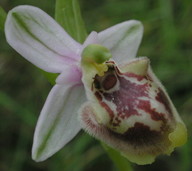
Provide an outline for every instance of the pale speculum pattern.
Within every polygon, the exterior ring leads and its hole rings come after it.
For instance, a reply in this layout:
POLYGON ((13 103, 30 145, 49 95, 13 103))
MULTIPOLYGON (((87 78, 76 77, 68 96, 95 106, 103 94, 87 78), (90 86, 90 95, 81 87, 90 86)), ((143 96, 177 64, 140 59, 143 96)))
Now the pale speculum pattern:
POLYGON ((175 123, 169 101, 166 96, 162 89, 156 84, 148 74, 144 75, 138 75, 130 72, 126 73, 121 73, 117 67, 113 62, 108 62, 108 71, 102 76, 96 75, 92 86, 92 90, 97 98, 101 106, 105 108, 110 118, 109 123, 105 125, 107 130, 113 135, 119 138, 125 142, 131 144, 135 146, 147 146, 153 144, 156 142, 162 142, 169 145, 168 134, 173 130, 175 125, 172 123, 175 123))

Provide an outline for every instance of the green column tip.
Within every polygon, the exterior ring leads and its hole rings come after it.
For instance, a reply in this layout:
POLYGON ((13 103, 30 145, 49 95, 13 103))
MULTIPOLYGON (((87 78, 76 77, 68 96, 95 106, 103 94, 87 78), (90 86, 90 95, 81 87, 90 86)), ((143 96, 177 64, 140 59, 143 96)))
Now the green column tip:
POLYGON ((109 50, 105 47, 98 44, 91 44, 84 48, 84 49, 81 55, 82 57, 82 62, 85 63, 89 63, 93 64, 93 63, 97 64, 101 64, 109 60, 112 56, 109 50))

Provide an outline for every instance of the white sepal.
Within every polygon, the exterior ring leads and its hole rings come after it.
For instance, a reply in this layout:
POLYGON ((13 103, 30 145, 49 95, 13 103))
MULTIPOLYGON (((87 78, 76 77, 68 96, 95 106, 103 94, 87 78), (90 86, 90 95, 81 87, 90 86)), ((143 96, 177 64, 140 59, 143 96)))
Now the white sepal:
POLYGON ((16 7, 9 12, 7 18, 5 25, 5 30, 6 38, 9 44, 20 54, 29 61, 38 67, 48 72, 58 73, 62 72, 65 65, 72 64, 79 62, 80 58, 79 54, 81 49, 81 45, 74 40, 65 32, 61 26, 57 24, 55 20, 38 8, 30 6, 24 5, 16 7))
POLYGON ((73 138, 78 133, 81 128, 77 119, 77 111, 85 100, 85 95, 84 91, 83 86, 75 85, 76 86, 70 85, 55 85, 49 94, 44 106, 42 110, 35 130, 33 146, 32 151, 32 158, 36 161, 42 161, 46 159, 55 153, 59 150, 73 138))

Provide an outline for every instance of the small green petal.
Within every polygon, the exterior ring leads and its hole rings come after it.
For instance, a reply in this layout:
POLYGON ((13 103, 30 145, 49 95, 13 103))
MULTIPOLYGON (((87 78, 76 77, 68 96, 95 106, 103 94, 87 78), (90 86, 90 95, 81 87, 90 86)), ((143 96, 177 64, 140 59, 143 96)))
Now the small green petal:
POLYGON ((106 61, 110 59, 112 56, 110 52, 106 47, 96 44, 91 44, 84 48, 84 49, 81 56, 82 56, 82 63, 94 63, 101 64, 106 61))
POLYGON ((101 76, 106 72, 108 68, 105 62, 109 60, 112 56, 110 52, 106 47, 96 44, 91 44, 84 48, 84 49, 81 55, 82 59, 81 58, 81 63, 84 70, 86 70, 87 73, 91 73, 95 71, 95 75, 96 73, 101 76))

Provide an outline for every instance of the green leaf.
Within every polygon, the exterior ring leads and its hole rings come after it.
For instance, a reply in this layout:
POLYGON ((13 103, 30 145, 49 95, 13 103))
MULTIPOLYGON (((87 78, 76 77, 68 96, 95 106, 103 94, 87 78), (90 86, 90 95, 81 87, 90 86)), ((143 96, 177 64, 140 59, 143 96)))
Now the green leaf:
POLYGON ((87 35, 85 27, 83 20, 81 16, 80 7, 78 1, 79 0, 56 0, 55 18, 60 25, 76 40, 81 43, 84 41, 87 35))
POLYGON ((4 31, 4 24, 6 19, 6 15, 7 15, 5 11, 4 11, 2 7, 0 7, 0 30, 4 31))
POLYGON ((133 170, 129 161, 119 153, 119 152, 103 143, 102 144, 102 145, 105 150, 108 154, 109 156, 112 160, 116 166, 118 170, 119 171, 133 171, 133 170))

